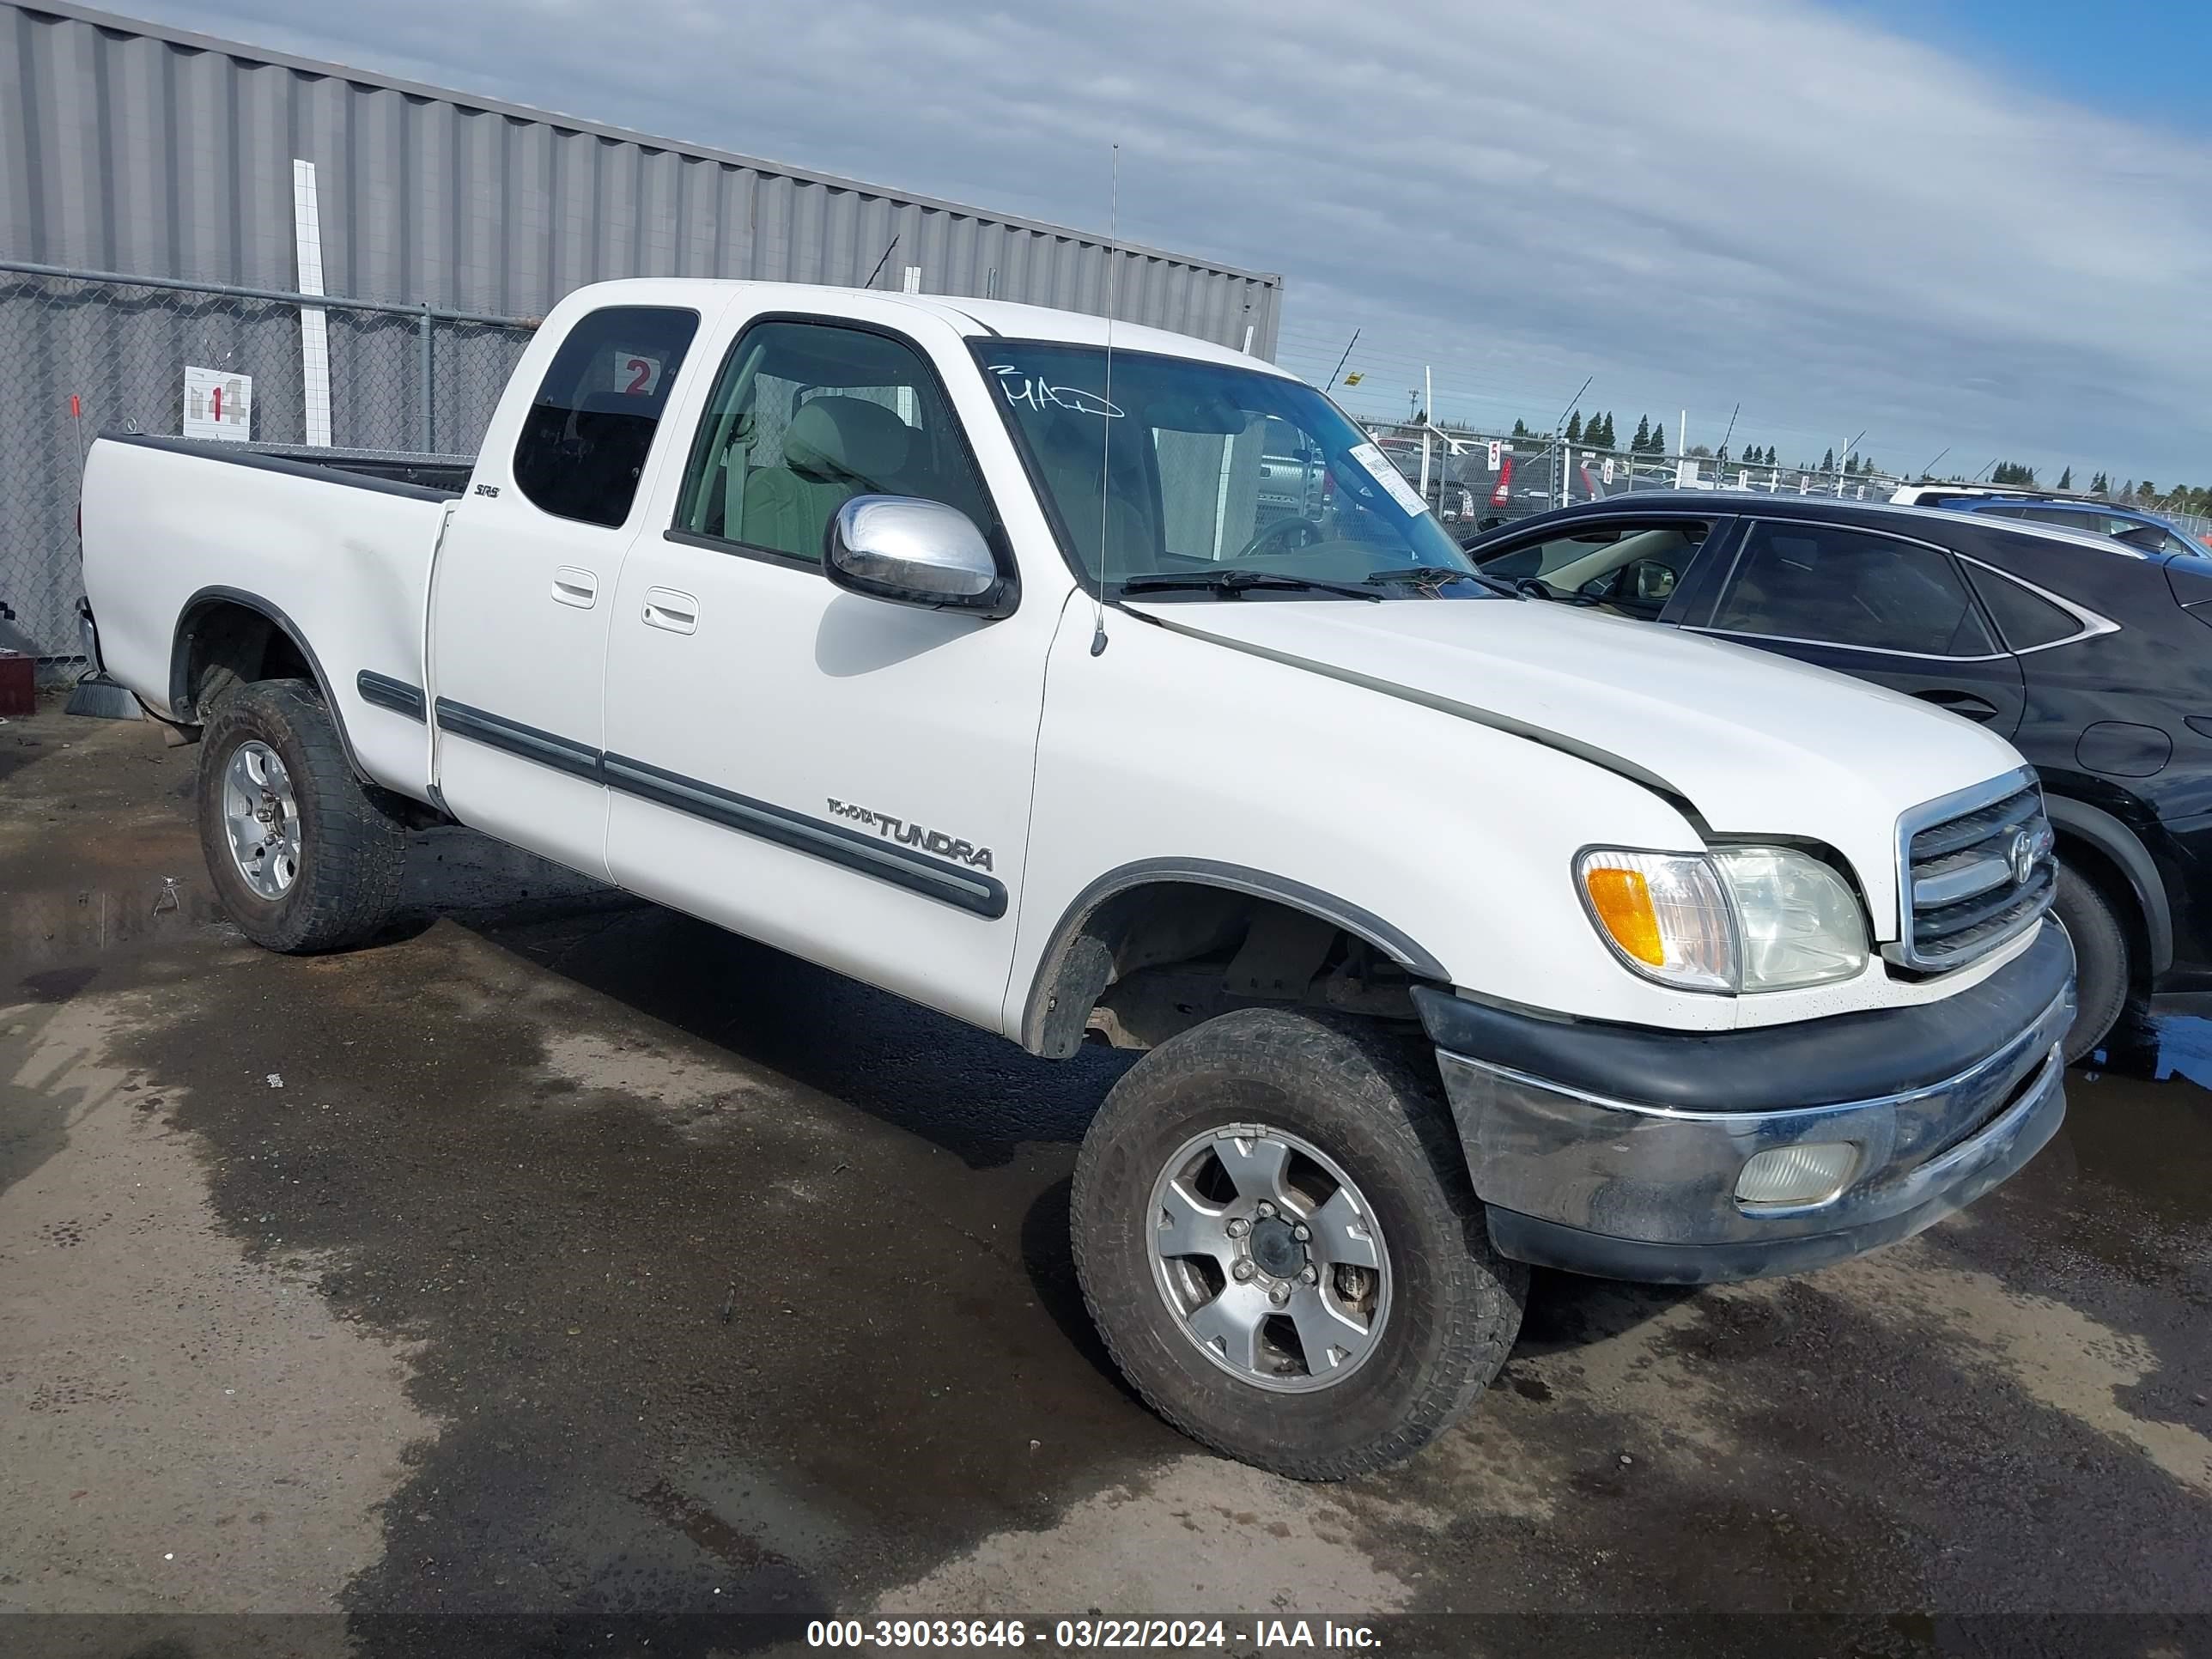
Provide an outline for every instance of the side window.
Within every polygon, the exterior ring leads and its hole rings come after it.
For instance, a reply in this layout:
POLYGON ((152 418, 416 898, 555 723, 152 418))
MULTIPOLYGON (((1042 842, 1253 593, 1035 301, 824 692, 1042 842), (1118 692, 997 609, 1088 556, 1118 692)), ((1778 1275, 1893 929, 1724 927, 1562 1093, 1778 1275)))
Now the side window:
POLYGON ((846 502, 864 494, 917 496, 957 507, 988 535, 995 522, 963 436, 930 368, 913 346, 884 335, 829 324, 777 321, 757 324, 741 335, 725 362, 695 439, 678 507, 678 531, 819 563, 830 521, 846 502))
POLYGON ((513 462, 516 488, 547 514, 611 528, 626 521, 655 431, 700 319, 695 311, 666 307, 611 307, 590 313, 578 322, 563 341, 525 419, 513 462))
POLYGON ((1931 548, 1828 525, 1764 522, 1753 525, 1717 603, 1711 627, 1720 630, 1934 656, 1984 657, 1997 650, 1955 563, 1948 555, 1931 548))
POLYGON ((1967 568, 1970 580, 1995 621, 2008 647, 2014 651, 2028 650, 2081 632, 2082 623, 2072 614, 2008 577, 1970 564, 1967 568))
POLYGON ((1656 617, 1680 584, 1711 528, 1710 522, 1680 520, 1659 523, 1613 522, 1582 526, 1571 533, 1490 555, 1474 554, 1485 573, 1514 580, 1532 578, 1564 594, 1582 592, 1599 584, 1601 600, 1635 616, 1656 617))
POLYGON ((2053 510, 2031 507, 2018 515, 2028 521, 2095 534, 2105 533, 2105 521, 2102 515, 2086 511, 2069 509, 2053 510))

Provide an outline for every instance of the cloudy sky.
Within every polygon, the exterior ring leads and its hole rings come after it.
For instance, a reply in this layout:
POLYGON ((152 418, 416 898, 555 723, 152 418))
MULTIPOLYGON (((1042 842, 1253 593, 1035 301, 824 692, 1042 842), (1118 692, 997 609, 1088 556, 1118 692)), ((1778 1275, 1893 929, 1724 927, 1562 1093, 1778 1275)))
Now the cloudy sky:
POLYGON ((2108 0, 2091 13, 2051 0, 1243 0, 993 8, 933 0, 477 0, 304 10, 292 0, 111 0, 158 20, 921 192, 1103 230, 1110 143, 1121 143, 1123 236, 1287 276, 1282 361, 1323 377, 1358 327, 1352 406, 1401 413, 1429 364, 1442 416, 1547 426, 1587 374, 1586 409, 1689 420, 1690 441, 1714 444, 1738 403, 1736 443, 1775 444, 1783 461, 1812 459, 1864 429, 1863 449, 1885 467, 1975 471, 1995 456, 2168 483, 2211 483, 2212 119, 2193 81, 2212 52, 2212 8, 2197 0, 2108 0))

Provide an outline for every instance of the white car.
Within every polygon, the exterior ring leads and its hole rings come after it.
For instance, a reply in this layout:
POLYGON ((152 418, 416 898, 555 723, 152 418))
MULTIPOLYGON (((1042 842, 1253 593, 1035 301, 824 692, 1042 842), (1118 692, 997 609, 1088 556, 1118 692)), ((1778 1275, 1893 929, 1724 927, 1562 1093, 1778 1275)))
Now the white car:
POLYGON ((1411 1453, 1460 1415, 1510 1351, 1532 1264, 1682 1283, 1808 1268, 1917 1231, 2008 1176, 2059 1124, 2072 957, 2047 908, 2050 834, 2019 755, 1979 727, 1863 683, 1486 585, 1386 458, 1319 392, 1265 363, 1194 339, 1008 303, 740 283, 645 279, 572 293, 524 355, 459 495, 231 447, 111 435, 89 453, 82 516, 95 652, 154 716, 201 743, 200 830, 216 887, 247 936, 279 951, 332 951, 371 940, 393 909, 409 827, 452 819, 1060 1057, 1091 1039, 1149 1051, 1107 1097, 1079 1155, 1074 1256, 1104 1341, 1148 1401, 1205 1443, 1290 1475, 1337 1478, 1411 1453), (1287 426, 1327 469, 1309 511, 1263 513, 1262 477, 1287 426), (1963 891, 1987 895, 1962 933, 1929 919, 1963 891))

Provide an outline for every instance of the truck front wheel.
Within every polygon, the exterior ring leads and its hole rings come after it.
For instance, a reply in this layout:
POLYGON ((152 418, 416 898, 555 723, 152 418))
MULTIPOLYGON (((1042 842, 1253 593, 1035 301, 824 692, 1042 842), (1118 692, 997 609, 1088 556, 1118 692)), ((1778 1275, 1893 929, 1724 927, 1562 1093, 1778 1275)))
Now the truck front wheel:
POLYGON ((1139 1061, 1109 1094, 1081 1146, 1073 1189, 1073 1255, 1087 1304, 1111 1356, 1146 1402, 1175 1426, 1219 1452, 1296 1479, 1338 1480, 1400 1462, 1451 1425, 1503 1364, 1520 1324, 1527 1271, 1492 1250, 1449 1110, 1425 1059, 1385 1030, 1274 1010, 1230 1012, 1177 1036, 1139 1061))
POLYGON ((364 943, 388 923, 398 904, 407 836, 386 793, 353 774, 331 715, 311 686, 294 679, 246 683, 220 702, 203 735, 198 783, 199 834, 212 882, 232 920, 256 945, 291 954, 328 951, 364 943))

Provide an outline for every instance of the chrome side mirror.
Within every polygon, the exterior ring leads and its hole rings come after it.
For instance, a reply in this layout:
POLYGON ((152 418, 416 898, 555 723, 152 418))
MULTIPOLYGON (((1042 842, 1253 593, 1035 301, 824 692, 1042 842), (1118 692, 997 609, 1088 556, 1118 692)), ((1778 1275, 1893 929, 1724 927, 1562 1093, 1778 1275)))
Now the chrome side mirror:
POLYGON ((951 506, 920 498, 872 495, 856 497, 838 509, 825 531, 825 573, 833 583, 854 592, 896 603, 934 609, 956 609, 1001 617, 1012 610, 1015 586, 1001 574, 983 534, 967 515, 951 506))

